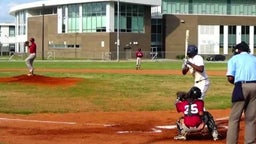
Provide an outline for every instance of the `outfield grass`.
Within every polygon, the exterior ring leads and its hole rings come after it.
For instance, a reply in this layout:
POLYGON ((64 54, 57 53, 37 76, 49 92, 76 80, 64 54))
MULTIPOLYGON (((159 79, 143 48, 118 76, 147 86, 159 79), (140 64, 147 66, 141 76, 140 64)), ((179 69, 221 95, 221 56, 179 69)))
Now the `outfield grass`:
MULTIPOLYGON (((35 67, 38 68, 58 68, 77 69, 82 68, 103 69, 134 69, 135 67, 135 61, 122 61, 118 62, 114 61, 108 62, 110 61, 101 61, 95 62, 91 61, 67 60, 57 60, 53 61, 45 60, 36 60, 35 63, 35 67)), ((143 69, 162 69, 166 70, 171 69, 179 69, 181 68, 182 60, 168 61, 153 61, 147 60, 149 61, 143 61, 143 66, 142 64, 143 69)), ((25 65, 24 61, 9 61, 11 62, 5 61, 0 62, 0 67, 3 68, 25 68, 25 65)), ((225 70, 226 68, 226 63, 224 62, 207 62, 206 60, 206 66, 208 70, 225 70)))
MULTIPOLYGON (((176 92, 180 90, 188 90, 193 84, 193 79, 191 75, 181 76, 183 75, 144 75, 122 74, 109 74, 103 73, 99 74, 89 73, 73 73, 41 72, 38 74, 55 77, 76 77, 83 78, 83 81, 72 87, 57 87, 41 86, 23 85, 16 83, 0 83, 0 87, 1 91, 0 96, 0 112, 5 113, 20 113, 24 114, 50 112, 56 113, 73 112, 111 111, 145 111, 168 110, 174 109, 174 103, 176 96, 176 92)), ((35 61, 35 67, 48 69, 52 68, 75 69, 84 69, 88 68, 97 69, 134 69, 135 62, 96 62, 74 61, 35 61)), ((207 109, 222 109, 230 107, 230 96, 233 86, 228 83, 225 76, 210 76, 211 84, 205 100, 207 109)), ((143 62, 143 69, 181 69, 181 61, 163 62, 143 62)), ((26 68, 23 61, 2 61, 0 64, 0 68, 26 68)), ((226 63, 206 63, 206 70, 226 70, 226 63)), ((12 72, 1 72, 0 77, 9 77, 23 74, 24 71, 20 71, 12 72)))

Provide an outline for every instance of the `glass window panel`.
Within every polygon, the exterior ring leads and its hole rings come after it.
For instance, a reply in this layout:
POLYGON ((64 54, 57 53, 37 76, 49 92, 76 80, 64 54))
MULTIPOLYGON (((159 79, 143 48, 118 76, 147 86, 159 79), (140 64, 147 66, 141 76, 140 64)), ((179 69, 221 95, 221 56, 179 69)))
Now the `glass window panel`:
POLYGON ((157 33, 157 27, 156 29, 157 25, 152 25, 151 28, 151 33, 157 33))
POLYGON ((132 31, 134 32, 138 31, 138 18, 136 17, 132 17, 132 31))
MULTIPOLYGON (((125 32, 139 32, 144 31, 144 20, 143 18, 140 24, 138 24, 138 18, 140 17, 144 18, 144 6, 139 5, 135 5, 123 3, 121 3, 120 6, 121 7, 120 12, 120 19, 119 17, 120 25, 120 31, 125 32), (140 27, 142 28, 139 28, 140 27)), ((115 30, 116 32, 117 24, 117 3, 115 6, 115 30)))
POLYGON ((106 17, 104 17, 106 16, 102 17, 102 26, 105 27, 106 27, 106 17))
POLYGON ((85 22, 87 22, 86 18, 82 18, 82 22, 83 32, 87 27, 87 23, 85 22))
POLYGON ((101 27, 101 17, 99 16, 95 16, 96 20, 96 27, 101 27))
POLYGON ((139 4, 138 9, 138 13, 142 13, 140 14, 144 13, 144 6, 140 6, 139 4))
POLYGON ((120 16, 120 29, 121 29, 125 30, 127 25, 126 24, 126 17, 122 16, 121 18, 120 16))
POLYGON ((100 2, 98 3, 87 3, 82 5, 82 11, 83 23, 84 23, 83 27, 83 31, 90 32, 97 32, 106 31, 106 3, 104 2, 100 2))
POLYGON ((227 15, 225 14, 240 15, 256 15, 256 5, 255 0, 245 0, 247 1, 237 0, 228 1, 218 0, 207 0, 207 2, 204 0, 163 0, 162 3, 162 12, 165 13, 177 13, 184 14, 182 13, 201 14, 222 14, 227 15))
POLYGON ((92 24, 91 27, 92 25, 91 29, 93 30, 96 30, 97 23, 96 19, 97 18, 93 16, 92 19, 92 24))
POLYGON ((137 6, 133 6, 132 9, 132 11, 133 15, 137 14, 137 6))
POLYGON ((144 30, 144 18, 142 17, 138 17, 138 24, 139 32, 143 32, 144 30))
POLYGON ((15 35, 15 27, 14 26, 10 26, 9 29, 9 37, 14 37, 15 35))
POLYGON ((168 9, 166 9, 167 13, 174 13, 174 12, 173 8, 174 10, 174 5, 172 5, 168 3, 167 4, 166 8, 168 9))
POLYGON ((157 40, 157 35, 156 34, 152 34, 151 37, 151 42, 156 42, 157 40))
POLYGON ((163 41, 162 40, 161 34, 157 34, 157 41, 159 42, 163 41))
POLYGON ((76 5, 68 5, 68 32, 78 32, 79 30, 79 5, 75 4, 76 5))
POLYGON ((92 28, 92 17, 87 17, 87 28, 90 32, 92 28))
POLYGON ((127 26, 127 32, 131 32, 132 25, 132 21, 131 17, 127 17, 127 24, 126 22, 127 26))

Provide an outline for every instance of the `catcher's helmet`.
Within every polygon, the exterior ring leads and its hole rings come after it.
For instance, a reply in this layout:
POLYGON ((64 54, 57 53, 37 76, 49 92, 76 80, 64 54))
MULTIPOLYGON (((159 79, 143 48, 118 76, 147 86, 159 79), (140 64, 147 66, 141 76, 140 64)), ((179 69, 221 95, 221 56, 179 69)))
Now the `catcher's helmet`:
POLYGON ((202 98, 201 97, 202 94, 201 91, 198 87, 194 86, 189 90, 188 95, 188 97, 194 99, 202 98))
POLYGON ((188 45, 187 52, 188 57, 192 57, 198 54, 198 50, 197 46, 193 45, 188 45))
POLYGON ((242 42, 238 44, 233 47, 232 51, 234 55, 239 54, 241 51, 250 53, 250 49, 247 43, 243 41, 242 42))

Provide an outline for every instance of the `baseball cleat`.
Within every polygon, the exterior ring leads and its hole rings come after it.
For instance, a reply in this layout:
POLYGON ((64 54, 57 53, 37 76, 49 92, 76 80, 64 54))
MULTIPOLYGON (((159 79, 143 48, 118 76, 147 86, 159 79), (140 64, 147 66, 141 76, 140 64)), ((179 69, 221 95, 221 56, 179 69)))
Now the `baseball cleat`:
POLYGON ((216 141, 219 139, 219 135, 217 130, 214 130, 212 136, 213 136, 213 140, 216 141))
POLYGON ((186 136, 182 135, 178 134, 180 135, 175 136, 174 139, 175 140, 186 140, 186 136))
POLYGON ((28 76, 32 76, 34 75, 30 73, 28 74, 26 75, 28 76))
POLYGON ((214 137, 213 140, 216 141, 220 139, 218 137, 214 137))

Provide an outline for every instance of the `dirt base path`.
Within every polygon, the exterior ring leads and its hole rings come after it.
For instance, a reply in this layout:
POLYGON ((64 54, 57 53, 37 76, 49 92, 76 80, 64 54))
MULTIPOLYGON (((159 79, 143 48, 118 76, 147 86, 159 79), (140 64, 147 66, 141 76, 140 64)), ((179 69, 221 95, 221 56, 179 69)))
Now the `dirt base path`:
POLYGON ((81 113, 55 114, 39 114, 24 116, 26 115, 14 115, 0 114, 0 141, 9 144, 164 144, 168 143, 173 144, 185 143, 196 144, 221 144, 225 143, 227 120, 224 116, 228 116, 229 110, 212 110, 211 112, 214 116, 218 125, 218 129, 223 138, 218 141, 213 141, 211 137, 207 132, 194 134, 189 136, 189 140, 185 142, 173 140, 173 138, 177 133, 175 126, 175 121, 179 116, 176 112, 172 111, 141 112, 113 112, 81 113))
MULTIPOLYGON (((177 133, 175 126, 176 120, 181 116, 174 111, 161 111, 125 112, 98 112, 78 113, 56 114, 42 114, 24 115, 0 114, 0 142, 7 144, 168 144, 182 144, 186 143, 193 144, 224 144, 227 130, 227 120, 230 110, 212 110, 210 111, 216 120, 222 139, 214 142, 211 137, 207 132, 195 133, 189 136, 187 141, 177 141, 172 139, 177 133)), ((80 80, 76 78, 60 78, 48 77, 37 75, 30 77, 23 75, 7 78, 0 78, 0 82, 8 82, 31 83, 42 84, 52 86, 52 82, 56 83, 70 85, 74 84, 80 80)), ((134 70, 98 70, 84 69, 80 70, 48 69, 37 69, 37 71, 82 72, 93 73, 97 72, 114 73, 149 74, 180 74, 180 71, 162 70, 142 70, 138 71, 134 70)), ((225 72, 220 72, 215 71, 211 72, 207 72, 211 75, 225 75, 225 72)), ((241 123, 241 130, 240 143, 243 143, 243 123, 241 123)), ((1 71, 24 70, 22 69, 1 69, 1 71)))

